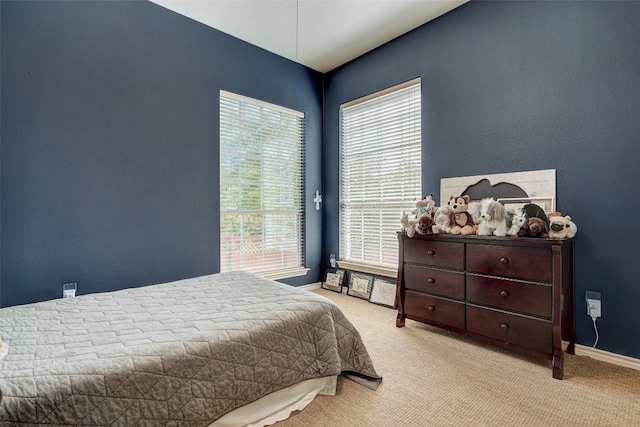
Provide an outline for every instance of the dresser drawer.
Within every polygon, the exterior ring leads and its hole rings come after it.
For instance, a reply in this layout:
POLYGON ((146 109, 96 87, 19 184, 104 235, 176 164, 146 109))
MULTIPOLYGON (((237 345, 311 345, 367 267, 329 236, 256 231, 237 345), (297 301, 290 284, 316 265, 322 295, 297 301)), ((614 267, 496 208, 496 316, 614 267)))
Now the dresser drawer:
POLYGON ((506 342, 547 353, 552 353, 552 325, 550 321, 541 320, 474 306, 472 305, 466 305, 467 329, 468 331, 491 337, 506 342))
POLYGON ((465 307, 463 303, 448 300, 421 294, 409 291, 406 291, 405 296, 404 311, 407 315, 417 317, 462 329, 465 327, 465 307))
POLYGON ((460 272, 446 271, 419 266, 411 265, 406 265, 404 269, 405 287, 407 289, 434 294, 457 299, 464 299, 464 273, 460 272))
POLYGON ((547 248, 521 247, 499 245, 467 244, 466 267, 468 271, 479 273, 539 281, 552 282, 552 252, 547 248))
POLYGON ((442 242, 428 240, 412 239, 404 239, 404 261, 410 263, 419 263, 434 266, 458 269, 463 269, 464 265, 464 243, 442 242))
POLYGON ((533 315, 551 318, 552 314, 552 287, 549 285, 539 285, 515 281, 497 279, 488 277, 478 276, 468 274, 466 280, 466 297, 467 301, 496 307, 503 309, 521 312, 533 315))

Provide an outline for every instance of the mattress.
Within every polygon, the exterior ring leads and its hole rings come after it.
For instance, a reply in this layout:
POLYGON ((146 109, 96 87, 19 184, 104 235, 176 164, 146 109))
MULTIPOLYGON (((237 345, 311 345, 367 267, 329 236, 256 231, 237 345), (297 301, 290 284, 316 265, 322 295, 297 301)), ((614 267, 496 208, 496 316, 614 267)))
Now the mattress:
POLYGON ((358 332, 335 303, 319 295, 243 272, 229 272, 162 284, 0 309, 0 333, 9 346, 9 353, 0 363, 0 386, 3 396, 0 412, 0 425, 21 425, 206 426, 229 412, 270 394, 306 380, 348 373, 373 385, 381 381, 358 332))

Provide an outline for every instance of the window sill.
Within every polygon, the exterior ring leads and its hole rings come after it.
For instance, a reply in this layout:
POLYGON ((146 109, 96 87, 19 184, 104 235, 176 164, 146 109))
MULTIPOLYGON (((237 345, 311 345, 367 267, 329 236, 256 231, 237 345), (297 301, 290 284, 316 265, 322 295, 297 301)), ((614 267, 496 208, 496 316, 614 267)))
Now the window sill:
POLYGON ((303 276, 307 274, 310 269, 308 268, 301 267, 289 269, 272 271, 257 273, 256 274, 266 279, 275 280, 283 279, 287 278, 303 276))
POLYGON ((397 278, 397 269, 386 267, 373 265, 354 262, 346 261, 338 261, 338 265, 340 268, 378 275, 393 278, 397 278))

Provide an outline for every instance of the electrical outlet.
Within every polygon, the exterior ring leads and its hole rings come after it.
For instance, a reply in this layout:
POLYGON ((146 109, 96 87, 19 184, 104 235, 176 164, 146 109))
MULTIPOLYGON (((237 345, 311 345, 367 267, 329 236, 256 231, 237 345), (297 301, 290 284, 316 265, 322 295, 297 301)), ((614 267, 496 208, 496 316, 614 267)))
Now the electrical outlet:
POLYGON ((592 291, 587 291, 586 294, 587 309, 587 313, 591 318, 597 318, 601 317, 601 293, 592 291))
POLYGON ((597 318, 601 317, 601 302, 600 300, 596 300, 588 299, 587 302, 587 314, 593 318, 597 318))
POLYGON ((63 298, 71 298, 76 296, 77 285, 78 284, 74 282, 72 283, 67 283, 63 284, 63 298))

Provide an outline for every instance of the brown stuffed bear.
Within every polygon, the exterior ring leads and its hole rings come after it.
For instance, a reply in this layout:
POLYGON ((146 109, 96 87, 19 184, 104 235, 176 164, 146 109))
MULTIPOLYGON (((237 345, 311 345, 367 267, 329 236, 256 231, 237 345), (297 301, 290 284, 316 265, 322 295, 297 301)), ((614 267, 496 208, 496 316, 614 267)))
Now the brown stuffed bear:
POLYGON ((417 220, 421 215, 425 214, 429 214, 433 218, 436 210, 435 203, 433 199, 433 195, 429 195, 425 196, 425 198, 416 202, 416 208, 412 212, 417 220))
POLYGON ((467 194, 459 197, 451 196, 448 204, 451 209, 451 227, 446 230, 447 233, 454 234, 468 235, 475 234, 477 229, 472 216, 468 211, 467 213, 470 198, 467 194))
POLYGON ((415 234, 426 235, 433 235, 432 226, 434 222, 432 218, 429 214, 423 214, 416 220, 405 220, 403 216, 403 221, 404 229, 408 237, 412 238, 415 234))
POLYGON ((517 234, 518 237, 531 237, 546 238, 549 236, 548 231, 548 226, 546 222, 542 219, 537 217, 533 217, 526 220, 517 234))

